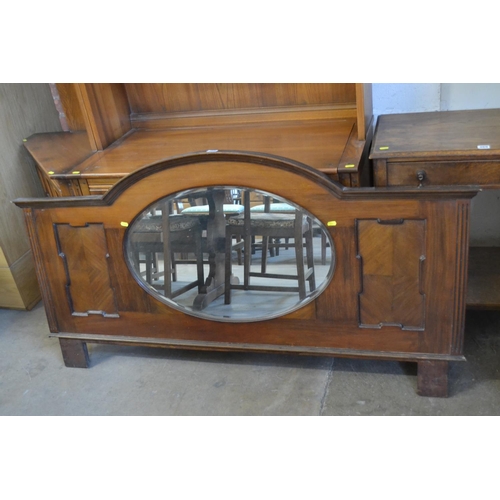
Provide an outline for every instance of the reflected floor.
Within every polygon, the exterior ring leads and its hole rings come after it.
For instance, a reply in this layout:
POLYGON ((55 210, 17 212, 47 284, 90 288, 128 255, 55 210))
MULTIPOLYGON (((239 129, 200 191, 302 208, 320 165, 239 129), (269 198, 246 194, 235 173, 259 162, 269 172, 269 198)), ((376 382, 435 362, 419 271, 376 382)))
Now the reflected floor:
MULTIPOLYGON (((255 319, 280 315, 297 307, 300 302, 298 292, 255 291, 247 290, 231 290, 231 304, 224 304, 224 296, 217 298, 202 311, 201 315, 216 320, 247 321, 255 319)), ((271 273, 291 275, 296 275, 295 253, 293 247, 287 249, 281 248, 278 256, 268 257, 267 264, 267 272, 271 273)), ((314 263, 317 288, 323 288, 330 269, 330 263, 332 258, 331 249, 327 247, 327 255, 326 264, 321 264, 320 251, 320 238, 314 238, 314 263)), ((192 264, 186 264, 178 263, 177 268, 177 281, 171 284, 174 291, 195 280, 196 276, 196 266, 192 264)), ((250 281, 252 285, 267 285, 297 287, 297 280, 285 279, 251 277, 250 281)), ((174 298, 176 304, 189 313, 193 311, 193 301, 198 294, 197 287, 174 298)), ((243 283, 243 265, 238 265, 235 253, 231 273, 243 283)), ((260 272, 261 258, 261 253, 258 249, 252 257, 251 272, 260 272)), ((153 282, 153 286, 163 284, 163 278, 153 282)), ((204 267, 205 279, 209 271, 209 267, 207 263, 204 267)), ((306 282, 306 291, 309 297, 309 286, 306 282)), ((159 265, 161 271, 163 264, 160 260, 159 265)), ((305 302, 310 301, 307 296, 305 302)), ((163 295, 162 290, 157 291, 163 295)), ((195 315, 200 315, 198 310, 195 315)))

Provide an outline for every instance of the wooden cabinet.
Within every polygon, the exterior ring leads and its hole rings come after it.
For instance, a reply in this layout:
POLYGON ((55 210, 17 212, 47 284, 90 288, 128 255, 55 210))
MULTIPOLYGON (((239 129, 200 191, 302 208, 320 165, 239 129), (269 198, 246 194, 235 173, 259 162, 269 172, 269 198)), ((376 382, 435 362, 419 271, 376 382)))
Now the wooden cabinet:
MULTIPOLYGON (((475 110, 385 115, 379 117, 370 156, 373 162, 374 182, 375 187, 398 186, 432 187, 437 186, 477 186, 483 189, 500 188, 500 109, 475 110)), ((468 281, 467 304, 469 308, 500 308, 500 270, 497 264, 500 260, 500 249, 496 247, 479 248, 470 248, 470 272, 468 281)))
POLYGON ((390 186, 431 186, 454 185, 476 185, 485 188, 500 188, 500 109, 417 113, 385 115, 379 117, 370 156, 373 162, 374 182, 375 187, 390 186))
POLYGON ((368 152, 373 131, 372 120, 371 84, 58 84, 59 108, 68 132, 56 134, 36 134, 28 138, 26 147, 36 161, 40 178, 46 192, 50 196, 102 195, 120 179, 137 169, 160 160, 193 152, 212 150, 258 152, 276 155, 305 163, 347 186, 369 185, 370 181, 368 152))

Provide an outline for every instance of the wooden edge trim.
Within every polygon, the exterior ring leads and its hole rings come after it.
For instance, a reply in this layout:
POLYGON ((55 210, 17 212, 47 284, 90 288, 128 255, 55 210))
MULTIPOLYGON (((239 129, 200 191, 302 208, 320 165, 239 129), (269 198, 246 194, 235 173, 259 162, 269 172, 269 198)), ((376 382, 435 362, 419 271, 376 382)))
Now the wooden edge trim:
POLYGON ((24 212, 27 230, 30 239, 33 258, 35 263, 34 267, 38 282, 39 287, 45 310, 50 331, 54 333, 58 331, 57 317, 54 308, 54 304, 50 288, 49 281, 45 267, 43 264, 43 257, 40 243, 36 227, 35 215, 31 208, 26 208, 24 212))
POLYGON ((390 161, 419 162, 429 162, 433 161, 437 162, 456 161, 471 161, 471 157, 476 161, 500 161, 500 150, 477 150, 473 149, 465 150, 422 151, 377 151, 374 143, 370 155, 370 159, 385 159, 390 161))
POLYGON ((243 344, 224 342, 180 340, 176 339, 166 339, 86 334, 61 332, 49 336, 61 339, 72 339, 90 343, 128 345, 186 349, 230 351, 242 351, 265 352, 319 355, 328 355, 332 356, 377 359, 409 361, 429 360, 454 361, 464 361, 467 359, 462 355, 454 355, 426 353, 384 352, 337 348, 328 348, 304 346, 292 346, 268 344, 243 344))
POLYGON ((356 83, 355 86, 356 99, 357 119, 358 128, 357 135, 358 140, 366 140, 365 129, 366 125, 365 120, 365 108, 364 87, 364 83, 356 83))

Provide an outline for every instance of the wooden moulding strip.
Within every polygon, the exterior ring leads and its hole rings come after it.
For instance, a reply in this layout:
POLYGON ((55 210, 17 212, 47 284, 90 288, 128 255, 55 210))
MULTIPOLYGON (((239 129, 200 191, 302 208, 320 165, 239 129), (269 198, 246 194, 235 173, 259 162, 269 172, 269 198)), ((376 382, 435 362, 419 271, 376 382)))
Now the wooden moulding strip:
POLYGON ((151 113, 131 114, 132 128, 147 128, 156 129, 178 127, 187 127, 241 124, 280 121, 293 121, 327 119, 333 119, 356 118, 357 114, 354 103, 334 106, 314 106, 248 109, 194 112, 162 113, 151 113))
POLYGON ((97 335, 61 332, 50 336, 62 339, 72 339, 91 343, 142 346, 151 346, 155 347, 218 351, 241 351, 287 353, 298 353, 312 355, 347 357, 360 358, 411 361, 428 360, 457 361, 465 361, 465 357, 461 355, 454 355, 427 353, 388 352, 356 350, 352 349, 302 346, 294 346, 267 344, 243 344, 224 342, 182 340, 103 335, 97 335))

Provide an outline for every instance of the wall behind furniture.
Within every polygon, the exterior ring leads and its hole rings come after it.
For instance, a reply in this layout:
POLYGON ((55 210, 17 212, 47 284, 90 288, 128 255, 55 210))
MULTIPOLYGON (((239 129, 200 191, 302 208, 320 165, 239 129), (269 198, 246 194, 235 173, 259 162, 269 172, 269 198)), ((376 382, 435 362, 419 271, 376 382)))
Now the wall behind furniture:
POLYGON ((40 298, 30 247, 22 211, 10 202, 19 197, 35 197, 44 196, 32 159, 23 146, 23 139, 37 132, 61 131, 61 126, 49 85, 41 83, 0 83, 0 307, 9 307, 23 309, 30 309, 40 298))
MULTIPOLYGON (((474 109, 500 108, 500 83, 449 83, 389 84, 374 83, 373 88, 373 101, 374 115, 401 113, 474 109)), ((472 201, 471 230, 471 246, 500 246, 500 190, 485 190, 477 195, 472 201)))

